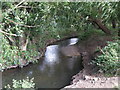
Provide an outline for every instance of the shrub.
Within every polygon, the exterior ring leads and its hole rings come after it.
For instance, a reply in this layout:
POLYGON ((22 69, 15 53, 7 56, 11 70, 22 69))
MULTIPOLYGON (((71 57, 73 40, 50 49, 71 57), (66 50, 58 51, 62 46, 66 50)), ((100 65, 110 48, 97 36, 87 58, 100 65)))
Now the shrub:
POLYGON ((117 41, 113 42, 108 42, 108 45, 106 46, 102 49, 100 49, 100 52, 103 53, 99 56, 95 58, 94 63, 99 67, 100 71, 103 71, 105 73, 110 73, 108 74, 113 75, 117 73, 117 72, 120 68, 119 56, 118 56, 120 53, 120 47, 118 47, 119 43, 120 42, 117 41))

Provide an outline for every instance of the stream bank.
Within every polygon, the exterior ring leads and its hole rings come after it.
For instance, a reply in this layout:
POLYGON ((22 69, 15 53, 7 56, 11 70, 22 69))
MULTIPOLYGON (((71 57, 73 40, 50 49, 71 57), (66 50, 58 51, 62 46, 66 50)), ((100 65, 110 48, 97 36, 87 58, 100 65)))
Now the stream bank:
POLYGON ((115 76, 117 77, 105 77, 103 73, 98 71, 98 67, 94 66, 96 65, 90 64, 93 59, 98 55, 101 53, 96 52, 97 47, 103 48, 104 47, 107 45, 107 41, 113 41, 112 37, 110 36, 101 36, 99 37, 95 35, 92 36, 92 37, 83 41, 79 41, 79 43, 77 45, 79 49, 79 51, 82 55, 83 70, 81 71, 77 74, 72 77, 72 80, 71 85, 65 87, 61 90, 69 90, 69 88, 115 88, 117 86, 118 88, 118 80, 119 82, 118 78, 120 77, 115 76))

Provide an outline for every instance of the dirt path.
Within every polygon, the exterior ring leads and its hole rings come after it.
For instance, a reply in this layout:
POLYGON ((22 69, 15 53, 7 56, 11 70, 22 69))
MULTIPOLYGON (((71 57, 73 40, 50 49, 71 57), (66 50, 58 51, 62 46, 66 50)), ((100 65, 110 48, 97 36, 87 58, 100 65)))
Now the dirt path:
POLYGON ((118 81, 118 77, 106 77, 102 75, 104 74, 98 73, 97 74, 98 69, 97 67, 89 63, 93 60, 92 59, 94 58, 101 53, 96 53, 96 51, 97 47, 101 47, 102 48, 108 44, 105 42, 109 41, 113 41, 112 40, 111 36, 102 36, 100 37, 96 36, 92 36, 92 37, 86 40, 82 41, 81 40, 79 44, 78 42, 79 52, 82 53, 82 56, 84 69, 74 76, 73 76, 72 80, 71 85, 65 87, 63 90, 70 90, 65 88, 115 88, 115 86, 118 86, 118 82, 120 79, 120 77, 118 81))

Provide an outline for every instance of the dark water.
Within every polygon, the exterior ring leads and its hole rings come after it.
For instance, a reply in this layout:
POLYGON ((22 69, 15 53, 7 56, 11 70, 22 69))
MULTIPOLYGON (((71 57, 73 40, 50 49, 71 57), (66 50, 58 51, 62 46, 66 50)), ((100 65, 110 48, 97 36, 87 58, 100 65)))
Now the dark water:
POLYGON ((82 69, 81 65, 81 61, 80 56, 75 57, 69 57, 63 56, 60 52, 60 48, 66 46, 76 44, 78 40, 77 38, 73 38, 68 40, 58 43, 60 44, 48 46, 46 51, 45 56, 43 59, 39 60, 40 61, 36 64, 32 64, 28 66, 21 69, 20 68, 8 70, 3 72, 3 86, 9 83, 10 85, 12 81, 12 79, 16 79, 18 80, 22 79, 26 79, 26 77, 34 78, 34 82, 36 83, 36 87, 39 88, 61 88, 67 85, 69 85, 72 77, 74 75, 80 71, 80 69, 82 69))

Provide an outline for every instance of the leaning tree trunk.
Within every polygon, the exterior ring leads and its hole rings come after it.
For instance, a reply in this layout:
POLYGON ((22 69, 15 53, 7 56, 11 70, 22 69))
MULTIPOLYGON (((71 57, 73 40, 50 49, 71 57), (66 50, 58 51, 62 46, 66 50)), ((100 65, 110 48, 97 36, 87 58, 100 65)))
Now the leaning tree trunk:
POLYGON ((93 24, 94 23, 105 33, 109 35, 111 34, 110 30, 104 25, 100 19, 94 19, 90 17, 89 21, 90 20, 93 24))

